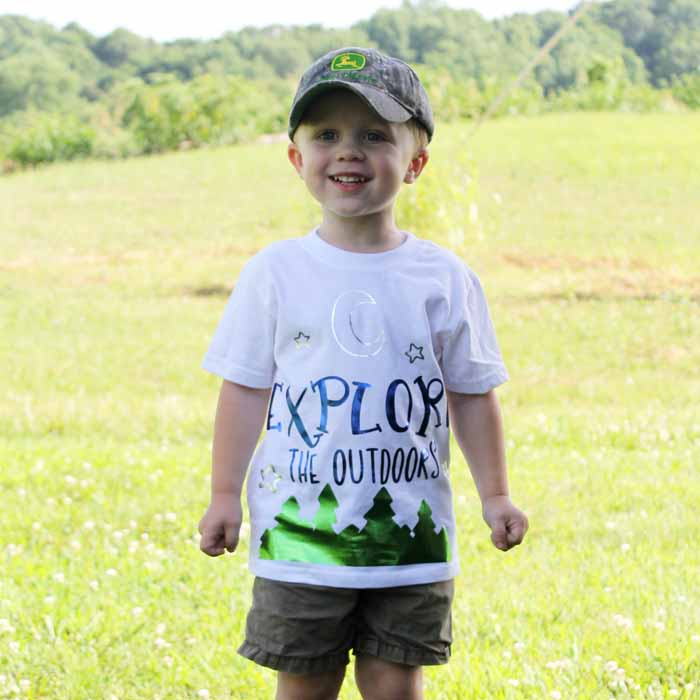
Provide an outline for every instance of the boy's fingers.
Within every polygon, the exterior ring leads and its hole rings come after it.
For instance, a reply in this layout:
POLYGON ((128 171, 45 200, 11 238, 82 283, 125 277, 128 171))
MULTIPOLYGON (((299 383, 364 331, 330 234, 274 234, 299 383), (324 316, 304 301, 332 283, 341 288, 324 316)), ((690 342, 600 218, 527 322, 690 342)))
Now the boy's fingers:
POLYGON ((233 552, 236 548, 238 543, 238 528, 233 526, 225 526, 225 544, 226 548, 229 552, 233 552))
POLYGON ((518 522, 513 528, 508 531, 507 536, 507 540, 510 547, 520 544, 522 541, 525 533, 523 524, 518 522))
POLYGON ((513 546, 521 543, 528 528, 528 523, 527 518, 523 518, 514 522, 509 529, 509 541, 512 547, 513 546))
POLYGON ((503 523, 499 523, 493 526, 491 534, 491 539, 494 545, 499 549, 504 550, 508 548, 507 539, 507 535, 505 527, 503 523))
POLYGON ((211 556, 218 556, 224 552, 224 548, 221 544, 221 539, 219 534, 204 531, 200 541, 200 550, 211 556))

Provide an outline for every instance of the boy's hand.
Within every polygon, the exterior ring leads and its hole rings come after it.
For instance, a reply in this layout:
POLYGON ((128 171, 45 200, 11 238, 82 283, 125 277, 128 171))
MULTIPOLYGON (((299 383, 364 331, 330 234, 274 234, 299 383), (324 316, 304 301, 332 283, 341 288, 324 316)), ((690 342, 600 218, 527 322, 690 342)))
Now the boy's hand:
POLYGON ((508 496, 494 496, 483 500, 482 509, 484 519, 491 529, 491 540, 498 549, 505 551, 521 543, 528 528, 528 520, 526 515, 512 504, 508 496))
POLYGON ((239 538, 239 532, 242 520, 242 510, 239 498, 232 494, 222 493, 213 495, 209 507, 199 523, 198 530, 201 535, 200 544, 201 551, 213 557, 223 554, 225 550, 232 552, 236 549, 239 538))

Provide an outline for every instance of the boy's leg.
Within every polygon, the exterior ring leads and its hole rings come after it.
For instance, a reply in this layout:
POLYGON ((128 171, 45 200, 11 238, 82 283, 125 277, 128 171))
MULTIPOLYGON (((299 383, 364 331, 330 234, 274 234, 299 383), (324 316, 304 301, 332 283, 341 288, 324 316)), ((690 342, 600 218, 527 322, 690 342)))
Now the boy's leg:
POLYGON ((358 628, 354 648, 356 659, 355 675, 363 700, 422 700, 423 666, 448 663, 451 644, 451 607, 454 591, 454 582, 449 581, 380 589, 362 590, 358 610, 358 628))
POLYGON ((376 657, 360 654, 356 656, 355 669, 356 684, 364 700, 423 700, 423 678, 421 666, 410 666, 383 660, 376 657))
POLYGON ((277 689, 275 700, 336 700, 345 675, 345 666, 332 671, 310 674, 292 674, 278 671, 277 682, 277 689))

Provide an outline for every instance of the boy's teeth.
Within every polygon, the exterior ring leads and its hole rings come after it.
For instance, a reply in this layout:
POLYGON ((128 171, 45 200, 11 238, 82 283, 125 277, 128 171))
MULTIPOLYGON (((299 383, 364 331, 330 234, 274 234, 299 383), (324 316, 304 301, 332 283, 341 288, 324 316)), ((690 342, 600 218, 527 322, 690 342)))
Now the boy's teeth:
POLYGON ((362 182, 366 181, 366 178, 355 176, 344 176, 333 176, 334 180, 347 183, 351 183, 362 182))

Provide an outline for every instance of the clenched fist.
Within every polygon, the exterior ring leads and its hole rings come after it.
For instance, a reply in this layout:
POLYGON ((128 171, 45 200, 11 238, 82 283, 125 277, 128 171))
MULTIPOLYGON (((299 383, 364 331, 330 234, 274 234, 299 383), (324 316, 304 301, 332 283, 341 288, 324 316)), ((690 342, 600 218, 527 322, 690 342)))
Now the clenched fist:
POLYGON ((232 494, 222 493, 213 495, 207 511, 198 524, 198 530, 201 535, 200 544, 200 550, 212 557, 219 556, 226 551, 235 552, 239 539, 239 532, 242 520, 242 511, 240 498, 232 494))
POLYGON ((491 539, 494 546, 501 550, 506 551, 521 543, 528 529, 529 525, 527 516, 512 504, 509 498, 505 496, 494 496, 485 500, 482 504, 483 517, 492 530, 491 539))

